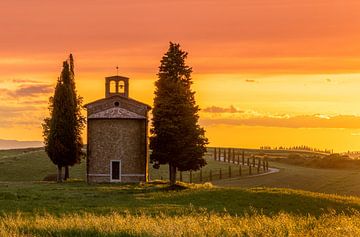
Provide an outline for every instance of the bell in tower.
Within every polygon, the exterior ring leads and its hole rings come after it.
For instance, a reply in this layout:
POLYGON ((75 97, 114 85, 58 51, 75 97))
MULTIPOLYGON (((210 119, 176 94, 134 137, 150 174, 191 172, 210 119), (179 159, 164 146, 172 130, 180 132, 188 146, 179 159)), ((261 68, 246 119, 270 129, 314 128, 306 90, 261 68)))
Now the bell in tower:
POLYGON ((118 95, 123 96, 128 98, 129 96, 129 78, 120 76, 113 76, 109 77, 106 77, 105 80, 105 89, 106 87, 105 96, 107 98, 116 95, 118 95))

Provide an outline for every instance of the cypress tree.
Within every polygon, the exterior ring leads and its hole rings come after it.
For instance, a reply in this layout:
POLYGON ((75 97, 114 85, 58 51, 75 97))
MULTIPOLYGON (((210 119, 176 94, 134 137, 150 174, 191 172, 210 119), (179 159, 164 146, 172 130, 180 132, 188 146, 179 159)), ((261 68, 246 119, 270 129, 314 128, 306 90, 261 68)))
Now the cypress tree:
POLYGON ((160 64, 158 75, 158 79, 155 83, 156 88, 155 93, 152 123, 153 127, 151 130, 150 145, 152 152, 149 158, 153 164, 154 168, 159 168, 160 165, 169 164, 169 174, 170 184, 174 185, 176 181, 176 171, 193 171, 198 170, 207 164, 203 156, 206 151, 206 145, 209 142, 205 136, 205 131, 198 123, 199 116, 198 113, 200 109, 196 104, 194 94, 191 88, 192 82, 191 76, 192 68, 186 65, 185 61, 187 57, 188 53, 181 50, 179 44, 170 42, 169 48, 163 57, 160 64))
POLYGON ((81 134, 83 128, 85 124, 85 118, 81 115, 82 101, 82 97, 77 96, 75 85, 74 62, 71 53, 68 61, 63 62, 63 68, 55 89, 54 96, 49 98, 49 107, 50 117, 44 119, 43 128, 43 133, 45 148, 45 150, 51 160, 58 168, 58 182, 62 182, 62 168, 65 167, 65 181, 69 176, 68 166, 72 166, 80 162, 83 155, 82 149, 83 145, 81 134))

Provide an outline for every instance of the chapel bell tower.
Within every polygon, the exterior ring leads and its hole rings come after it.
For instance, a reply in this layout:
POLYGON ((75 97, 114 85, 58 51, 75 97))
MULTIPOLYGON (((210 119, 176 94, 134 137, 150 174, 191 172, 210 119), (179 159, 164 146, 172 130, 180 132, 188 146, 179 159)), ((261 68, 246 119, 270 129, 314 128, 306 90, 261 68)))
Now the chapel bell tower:
POLYGON ((106 77, 105 80, 105 86, 106 90, 105 95, 106 98, 116 95, 119 95, 128 98, 129 96, 129 78, 120 76, 112 76, 110 77, 106 77))

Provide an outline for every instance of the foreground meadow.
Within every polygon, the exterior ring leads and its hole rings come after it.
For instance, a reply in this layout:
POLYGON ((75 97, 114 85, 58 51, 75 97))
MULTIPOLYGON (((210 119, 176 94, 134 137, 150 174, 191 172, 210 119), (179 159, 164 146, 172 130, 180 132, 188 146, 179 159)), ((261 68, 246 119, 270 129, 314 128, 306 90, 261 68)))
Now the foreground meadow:
POLYGON ((38 216, 31 218, 25 218, 20 215, 2 218, 0 224, 0 236, 7 236, 98 236, 360 236, 360 228, 358 224, 360 221, 360 214, 356 213, 350 216, 343 214, 325 214, 317 218, 310 216, 297 216, 281 213, 275 215, 271 217, 261 214, 255 214, 239 217, 235 217, 227 214, 225 215, 201 213, 196 213, 187 215, 173 216, 160 215, 156 216, 138 215, 120 215, 116 213, 100 216, 91 214, 81 215, 69 215, 58 217, 48 215, 44 216, 38 216))
MULTIPOLYGON (((84 182, 84 164, 72 168, 71 172, 73 179, 62 184, 40 181, 47 175, 55 171, 53 166, 46 157, 42 150, 22 151, 0 151, 0 236, 152 236, 360 236, 360 198, 353 196, 345 196, 289 189, 287 187, 332 193, 358 194, 356 170, 341 170, 315 169, 276 163, 271 163, 282 170, 278 174, 249 178, 244 177, 214 182, 226 187, 214 186, 210 183, 202 184, 192 184, 180 183, 176 189, 170 189, 164 181, 157 181, 145 184, 99 184, 89 185, 84 182), (269 186, 266 188, 253 186, 269 186)), ((212 162, 212 166, 218 165, 212 162)))
POLYGON ((217 188, 209 184, 199 185, 182 184, 175 190, 169 188, 166 183, 158 182, 139 185, 109 185, 105 184, 97 185, 88 185, 82 182, 69 182, 62 184, 47 182, 6 182, 0 184, 0 236, 205 236, 287 236, 292 235, 299 236, 358 236, 360 232, 360 199, 355 197, 349 197, 293 190, 289 189, 265 188, 244 189, 238 188, 217 188))

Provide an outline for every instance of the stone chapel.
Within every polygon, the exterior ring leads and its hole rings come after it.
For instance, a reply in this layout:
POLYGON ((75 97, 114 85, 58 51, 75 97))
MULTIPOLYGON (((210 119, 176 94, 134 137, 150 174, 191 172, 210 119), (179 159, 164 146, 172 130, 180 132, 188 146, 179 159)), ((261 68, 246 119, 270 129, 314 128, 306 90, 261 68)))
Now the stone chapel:
POLYGON ((152 108, 148 105, 140 102, 133 99, 129 98, 129 78, 120 76, 105 77, 105 98, 86 104, 87 114, 87 182, 91 183, 100 182, 139 182, 148 180, 148 112, 152 108))

